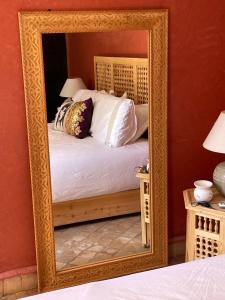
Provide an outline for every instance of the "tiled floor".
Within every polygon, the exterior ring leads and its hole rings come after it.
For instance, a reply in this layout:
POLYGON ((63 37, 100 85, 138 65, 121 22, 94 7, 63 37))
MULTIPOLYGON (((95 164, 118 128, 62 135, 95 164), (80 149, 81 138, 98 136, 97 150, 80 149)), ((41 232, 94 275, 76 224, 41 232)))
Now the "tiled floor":
POLYGON ((149 251, 149 248, 143 248, 141 241, 141 230, 140 215, 133 215, 118 218, 101 220, 89 223, 70 226, 58 229, 55 230, 55 239, 57 270, 60 270, 76 266, 112 258, 118 257, 149 251))
MULTIPOLYGON (((132 231, 132 229, 140 230, 139 223, 139 217, 133 217, 125 219, 112 220, 109 222, 102 221, 95 224, 98 226, 93 226, 94 224, 88 224, 80 226, 76 226, 76 232, 77 234, 75 240, 79 240, 76 243, 80 242, 80 246, 86 238, 82 239, 82 232, 86 232, 89 230, 90 234, 89 235, 93 239, 95 230, 93 229, 98 227, 100 233, 104 238, 105 232, 105 224, 110 228, 110 234, 114 236, 121 231, 122 227, 125 231, 124 238, 130 238, 130 241, 127 240, 128 243, 122 243, 125 251, 129 250, 130 245, 134 246, 134 242, 139 240, 139 246, 140 244, 140 233, 138 233, 139 237, 135 235, 135 231, 132 231)), ((37 277, 36 273, 31 273, 29 274, 21 275, 11 278, 3 280, 0 280, 0 300, 13 300, 30 295, 37 294, 37 277)), ((184 262, 185 245, 185 241, 183 239, 179 242, 169 244, 169 264, 171 265, 180 263, 184 262)), ((72 244, 69 240, 70 233, 69 232, 74 230, 74 227, 70 228, 65 228, 57 231, 56 235, 60 234, 59 235, 61 240, 68 244, 72 244), (63 231, 65 235, 65 239, 63 239, 63 231)), ((69 259, 67 264, 67 262, 62 252, 61 255, 57 255, 65 262, 57 263, 61 266, 70 267, 69 259)), ((95 247, 93 252, 93 247, 98 246, 89 245, 88 251, 97 253, 100 248, 95 247)), ((137 248, 142 251, 148 251, 150 250, 143 247, 137 248)), ((112 257, 116 257, 117 253, 121 253, 119 251, 113 254, 111 252, 112 257)), ((115 238, 111 240, 120 240, 120 236, 115 238)), ((63 250, 63 247, 61 247, 57 249, 63 250)), ((130 250, 135 251, 135 247, 130 250)), ((81 254, 86 251, 86 250, 80 252, 81 254)), ((107 255, 107 247, 105 252, 107 255)), ((98 240, 101 240, 100 236, 98 240)), ((60 244, 63 246, 63 242, 60 244)), ((126 240, 122 239, 123 242, 126 240)), ((103 249, 101 252, 104 253, 103 249)), ((88 239, 88 235, 86 236, 88 239)), ((94 260, 94 256, 92 259, 94 260)))

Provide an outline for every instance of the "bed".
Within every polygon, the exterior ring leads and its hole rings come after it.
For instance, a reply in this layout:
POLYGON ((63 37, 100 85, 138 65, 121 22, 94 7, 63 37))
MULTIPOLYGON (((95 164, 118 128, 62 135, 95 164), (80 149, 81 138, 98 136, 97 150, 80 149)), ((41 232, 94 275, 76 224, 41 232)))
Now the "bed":
POLYGON ((42 299, 51 300, 63 299, 90 300, 138 300, 151 300, 201 300, 221 300, 225 299, 225 255, 214 257, 173 266, 150 271, 143 272, 108 280, 90 283, 47 293, 27 298, 34 300, 42 299))
POLYGON ((125 191, 133 189, 138 189, 139 185, 139 180, 135 177, 137 166, 143 165, 143 160, 148 156, 148 144, 147 140, 143 138, 134 143, 129 144, 121 147, 111 148, 100 143, 90 136, 84 139, 77 139, 72 136, 53 129, 53 124, 48 124, 49 142, 49 148, 51 159, 50 165, 51 169, 52 195, 53 203, 64 202, 73 198, 79 199, 125 191))
MULTIPOLYGON (((93 141, 93 138, 89 137, 82 140, 78 140, 61 132, 54 131, 51 124, 48 125, 49 136, 50 164, 52 185, 53 211, 54 226, 62 225, 133 213, 140 212, 139 189, 139 184, 135 174, 136 167, 142 164, 148 154, 148 144, 147 139, 141 139, 135 143, 114 149, 110 148, 110 153, 113 157, 113 161, 108 159, 108 148, 93 141), (57 166, 58 162, 56 154, 62 156, 62 152, 59 145, 63 141, 64 147, 64 167, 57 166), (107 172, 107 168, 112 170, 112 176, 116 179, 113 183, 107 172), (72 176, 68 175, 72 167, 76 166, 77 170, 72 172, 72 176), (71 149, 83 150, 79 156, 71 149), (96 164, 91 163, 91 159, 88 153, 92 153, 92 161, 95 156, 96 164), (80 161, 84 161, 85 169, 81 167, 80 161), (63 170, 63 172, 56 172, 57 168, 63 170), (98 176, 102 179, 96 183, 98 176), (72 166, 70 161, 75 162, 72 166), (68 181, 63 180, 69 177, 68 181), (129 150, 129 157, 127 154, 129 150)), ((135 104, 141 104, 148 103, 148 59, 144 58, 130 58, 108 57, 95 56, 94 60, 95 90, 114 90, 119 98, 126 90, 128 98, 134 100, 135 104)))

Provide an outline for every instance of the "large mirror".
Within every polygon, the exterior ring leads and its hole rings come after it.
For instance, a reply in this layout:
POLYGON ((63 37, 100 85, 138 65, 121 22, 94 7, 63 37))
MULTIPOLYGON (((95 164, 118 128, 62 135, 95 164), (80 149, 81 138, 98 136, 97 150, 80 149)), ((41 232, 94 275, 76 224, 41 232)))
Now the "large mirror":
POLYGON ((20 13, 21 38, 31 170, 39 286, 41 291, 115 276, 166 265, 167 261, 167 247, 166 134, 167 54, 167 12, 162 10, 155 11, 123 12, 62 12, 20 13))
POLYGON ((149 251, 151 243, 149 234, 146 241, 142 241, 142 232, 147 226, 147 232, 150 233, 150 223, 141 224, 141 218, 140 179, 136 176, 139 168, 148 164, 149 157, 148 126, 149 122, 148 103, 148 36, 147 31, 125 31, 102 33, 47 34, 42 35, 48 127, 48 134, 52 199, 56 264, 56 271, 77 266, 149 251), (90 97, 94 108, 88 132, 80 138, 76 138, 66 131, 66 126, 73 103, 80 100, 85 101, 90 97), (120 110, 115 117, 116 105, 127 105, 130 118, 128 126, 132 128, 128 135, 128 141, 117 144, 113 141, 107 142, 103 136, 110 121, 114 118, 115 123, 119 117, 120 110), (101 122, 101 136, 95 128, 101 122), (103 113, 108 114, 109 119, 103 120, 103 113), (142 41, 137 45, 136 40, 142 41), (107 104, 107 111, 104 105, 107 104))

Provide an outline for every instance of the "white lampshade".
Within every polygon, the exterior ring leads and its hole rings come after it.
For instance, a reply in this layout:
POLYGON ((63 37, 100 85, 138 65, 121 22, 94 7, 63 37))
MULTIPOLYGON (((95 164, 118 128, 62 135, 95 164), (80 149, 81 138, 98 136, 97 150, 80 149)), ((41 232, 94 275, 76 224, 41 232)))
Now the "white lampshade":
POLYGON ((78 90, 82 89, 86 89, 86 87, 82 79, 80 78, 68 78, 65 83, 60 93, 60 96, 63 97, 73 97, 73 96, 78 90))
POLYGON ((222 111, 213 126, 210 132, 205 140, 202 146, 208 150, 219 153, 225 153, 225 111, 222 111))

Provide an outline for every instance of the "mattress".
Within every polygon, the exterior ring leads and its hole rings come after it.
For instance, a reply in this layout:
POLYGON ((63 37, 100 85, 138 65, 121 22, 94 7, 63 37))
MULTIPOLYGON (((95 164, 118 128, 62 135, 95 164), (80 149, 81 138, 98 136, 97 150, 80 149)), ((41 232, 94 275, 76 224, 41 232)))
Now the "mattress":
POLYGON ((48 124, 49 144, 52 197, 54 203, 70 200, 96 196, 139 188, 139 182, 136 176, 136 168, 146 162, 148 155, 148 143, 146 139, 140 139, 134 143, 120 147, 114 148, 101 144, 92 137, 88 137, 84 139, 78 139, 63 132, 54 130, 52 123, 48 124))
POLYGON ((31 300, 57 300, 61 299, 65 300, 69 299, 84 300, 204 300, 225 300, 225 255, 224 255, 178 265, 140 273, 108 280, 91 283, 60 290, 26 298, 31 300))

